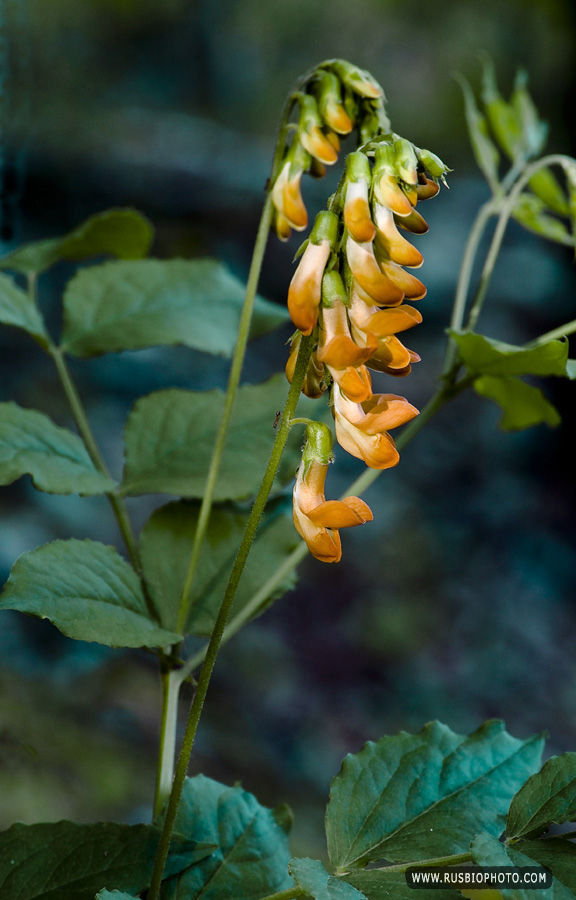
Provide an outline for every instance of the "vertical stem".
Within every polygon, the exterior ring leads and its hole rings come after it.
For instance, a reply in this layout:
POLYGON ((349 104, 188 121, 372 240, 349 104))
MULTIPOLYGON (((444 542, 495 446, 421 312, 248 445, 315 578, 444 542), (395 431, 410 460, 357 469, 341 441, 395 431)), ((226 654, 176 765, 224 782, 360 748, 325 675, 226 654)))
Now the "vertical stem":
MULTIPOLYGON (((106 477, 110 477, 106 466, 97 445, 82 403, 69 371, 61 349, 50 343, 47 348, 50 355, 54 362, 80 434, 88 452, 97 470, 106 477)), ((107 497, 111 505, 130 557, 131 562, 136 571, 140 572, 140 564, 137 544, 126 508, 121 498, 112 492, 107 492, 107 497)))
POLYGON ((161 738, 159 752, 159 764, 154 805, 154 820, 158 818, 170 793, 172 783, 176 741, 176 732, 179 691, 183 680, 180 670, 169 670, 162 673, 161 679, 162 685, 162 711, 161 738))
POLYGON ((182 746, 176 767, 173 784, 158 848, 150 887, 147 900, 158 900, 161 883, 182 791, 199 721, 220 645, 239 582, 279 465, 290 428, 290 423, 296 408, 307 367, 313 347, 313 338, 309 336, 302 339, 294 374, 267 468, 252 509, 216 620, 206 653, 206 657, 199 676, 197 688, 192 702, 182 746))
POLYGON ((231 366, 223 410, 213 451, 196 528, 189 564, 181 596, 176 631, 183 634, 190 605, 191 592, 204 538, 210 517, 215 487, 243 365, 255 298, 272 216, 272 200, 269 192, 265 202, 259 226, 247 284, 245 299, 240 319, 238 337, 231 366))

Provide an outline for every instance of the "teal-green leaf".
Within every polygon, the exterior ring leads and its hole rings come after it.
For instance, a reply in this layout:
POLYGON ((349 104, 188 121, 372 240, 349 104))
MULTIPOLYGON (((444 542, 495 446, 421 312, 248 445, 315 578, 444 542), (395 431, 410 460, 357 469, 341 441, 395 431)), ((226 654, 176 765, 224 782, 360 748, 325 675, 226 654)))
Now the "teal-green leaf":
MULTIPOLYGON (((478 865, 484 867, 507 867, 514 866, 520 868, 539 868, 538 863, 521 852, 522 844, 518 845, 519 850, 512 846, 506 846, 491 834, 481 833, 472 840, 470 850, 473 861, 478 865)), ((573 900, 574 894, 559 880, 553 877, 551 887, 539 889, 531 886, 527 888, 497 888, 500 896, 509 900, 573 900)), ((474 896, 471 891, 469 895, 474 896)))
POLYGON ((341 770, 332 783, 326 818, 329 857, 338 874, 383 858, 392 862, 413 861, 466 851, 471 838, 480 828, 496 834, 501 832, 510 801, 515 792, 538 767, 544 740, 538 736, 523 740, 515 739, 506 732, 502 722, 490 721, 468 736, 457 734, 438 722, 430 723, 415 736, 404 732, 369 743, 358 754, 346 756, 341 770))
POLYGON ((127 209, 111 209, 92 216, 63 237, 38 241, 23 246, 12 252, 0 260, 0 268, 9 269, 27 274, 43 272, 62 259, 75 261, 106 254, 110 254, 120 259, 130 260, 144 258, 149 251, 154 232, 149 221, 140 213, 135 210, 127 209))
POLYGON ((550 169, 542 168, 537 171, 530 179, 528 183, 531 189, 534 193, 545 205, 545 207, 560 215, 568 216, 570 212, 570 206, 564 190, 550 169))
POLYGON ((0 485, 9 484, 27 473, 31 475, 36 488, 50 493, 95 495, 113 491, 115 483, 97 471, 82 441, 79 436, 55 424, 44 414, 36 410, 24 409, 13 403, 0 403, 0 485))
POLYGON ((502 409, 503 415, 499 424, 500 428, 507 431, 524 429, 541 423, 545 423, 551 426, 557 426, 561 421, 560 415, 554 406, 548 401, 539 388, 529 385, 517 378, 509 378, 485 375, 478 378, 474 381, 474 390, 482 397, 492 400, 502 409))
POLYGON ((535 347, 521 347, 498 341, 476 333, 450 331, 451 335, 457 343, 462 361, 471 372, 493 376, 550 375, 566 377, 566 366, 568 355, 568 340, 552 340, 535 347))
POLYGON ((576 895, 576 843, 557 837, 552 839, 520 842, 516 846, 523 854, 551 871, 554 877, 576 895))
MULTIPOLYGON (((128 418, 125 431, 125 467, 122 494, 137 495, 148 492, 164 493, 190 498, 202 498, 225 396, 218 390, 196 392, 177 389, 168 389, 151 394, 138 400, 128 418)), ((274 422, 277 411, 283 408, 287 393, 287 383, 283 374, 277 374, 263 384, 243 386, 239 389, 214 494, 214 500, 240 500, 255 494, 260 484, 275 438, 274 422)), ((302 443, 302 431, 295 426, 291 431, 282 467, 287 480, 294 476, 302 443)), ((315 402, 301 397, 298 415, 308 415, 315 402)))
MULTIPOLYGON (((200 507, 199 503, 183 501, 168 504, 155 511, 144 527, 140 539, 140 547, 143 570, 162 626, 172 631, 177 630, 178 612, 181 594, 188 567, 200 507)), ((193 586, 189 616, 184 631, 196 635, 210 635, 238 548, 244 532, 249 512, 231 505, 213 507, 193 586)), ((240 612, 284 561, 299 542, 292 520, 291 505, 282 500, 269 505, 259 529, 238 588, 231 616, 240 612)), ((261 613, 269 601, 294 587, 296 579, 292 571, 274 590, 271 597, 264 598, 254 615, 261 613)))
MULTIPOLYGON (((81 269, 69 282, 64 294, 64 324, 62 340, 64 348, 70 354, 83 357, 124 350, 136 350, 158 345, 183 345, 209 353, 230 357, 234 350, 246 287, 220 263, 213 259, 190 260, 177 259, 167 260, 149 259, 136 261, 113 261, 81 269)), ((251 338, 275 329, 288 320, 288 313, 284 308, 257 297, 252 323, 251 338)))
POLYGON ((568 752, 549 759, 538 773, 533 774, 513 798, 507 820, 506 830, 508 839, 519 837, 531 839, 546 831, 551 823, 559 824, 576 820, 576 752, 568 752))
POLYGON ((461 900, 462 895, 458 891, 444 888, 432 889, 420 888, 416 890, 408 887, 405 873, 396 870, 390 871, 386 868, 354 871, 344 876, 344 880, 358 890, 369 900, 410 900, 413 894, 416 900, 461 900))
POLYGON ((576 360, 572 359, 568 359, 566 365, 566 373, 567 377, 571 380, 576 380, 576 360))
POLYGON ((161 896, 163 900, 227 900, 234 897, 244 900, 258 900, 293 885, 286 868, 290 857, 286 832, 282 826, 283 816, 277 816, 274 811, 260 805, 254 796, 239 787, 231 788, 200 775, 186 780, 175 824, 176 831, 191 841, 217 845, 215 851, 177 876, 164 882, 161 896))
POLYGON ((307 858, 294 858, 289 862, 288 870, 296 885, 304 891, 306 895, 318 900, 366 900, 365 895, 342 879, 331 876, 319 860, 307 858))
POLYGON ((26 331, 31 335, 38 339, 41 344, 46 344, 47 336, 43 320, 38 310, 27 293, 17 286, 9 276, 0 272, 0 323, 20 328, 26 331))
POLYGON ((132 894, 127 894, 126 892, 117 890, 109 891, 105 889, 97 893, 95 900, 139 900, 132 894))
POLYGON ((473 152, 478 165, 493 190, 498 186, 498 166, 500 155, 496 146, 490 137, 487 120, 478 109, 472 89, 466 79, 458 73, 456 77, 464 95, 466 121, 473 152))
POLYGON ((548 214, 547 209, 547 204, 537 196, 524 193, 519 196, 512 212, 512 217, 527 229, 541 236, 556 242, 572 246, 574 242, 566 225, 558 219, 548 214))
POLYGON ((22 555, 15 563, 0 599, 0 609, 12 609, 50 620, 63 634, 75 639, 96 642, 116 647, 150 647, 163 646, 180 641, 182 636, 162 628, 151 618, 137 575, 114 548, 93 541, 72 539, 54 541, 22 555))
MULTIPOLYGON (((135 895, 147 886, 151 877, 155 853, 160 833, 158 829, 145 825, 129 825, 106 823, 80 825, 70 822, 62 822, 30 825, 16 824, 0 834, 0 896, 5 900, 92 900, 104 884, 135 895)), ((167 874, 174 875, 211 850, 211 848, 195 848, 189 840, 175 834, 167 864, 167 874)))

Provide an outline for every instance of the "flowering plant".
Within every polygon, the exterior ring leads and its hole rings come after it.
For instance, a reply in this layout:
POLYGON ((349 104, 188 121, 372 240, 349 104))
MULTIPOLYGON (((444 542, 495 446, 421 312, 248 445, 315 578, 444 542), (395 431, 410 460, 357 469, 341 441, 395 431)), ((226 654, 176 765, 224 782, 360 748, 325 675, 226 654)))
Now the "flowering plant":
MULTIPOLYGON (((426 287, 411 271, 424 262, 412 239, 429 228, 417 205, 437 195, 450 170, 437 156, 395 133, 385 113, 383 89, 370 74, 343 60, 327 60, 302 77, 286 104, 245 295, 232 275, 215 260, 147 260, 152 233, 148 220, 132 210, 111 210, 90 219, 66 236, 24 246, 0 260, 0 322, 26 331, 56 368, 78 432, 60 426, 41 411, 0 403, 0 477, 5 485, 28 473, 40 492, 106 496, 125 544, 126 558, 114 547, 84 539, 54 540, 18 558, 0 598, 0 607, 48 619, 68 637, 118 647, 147 647, 157 656, 163 692, 162 726, 152 825, 54 823, 12 827, 0 835, 0 886, 5 900, 134 900, 219 900, 224 897, 335 900, 402 900, 406 895, 406 872, 415 865, 544 866, 552 872, 552 896, 563 900, 576 894, 576 854, 569 834, 547 840, 549 825, 576 819, 576 758, 569 752, 539 767, 543 738, 514 739, 494 720, 465 737, 436 722, 416 733, 387 736, 346 758, 332 785, 325 821, 330 870, 319 860, 289 857, 287 809, 267 810, 247 791, 186 773, 219 647, 291 586, 293 570, 308 551, 321 562, 338 563, 342 552, 339 530, 368 523, 377 515, 360 496, 382 471, 399 464, 399 452, 445 403, 470 388, 502 407, 504 429, 559 422, 557 412, 540 390, 522 376, 575 377, 566 337, 576 329, 573 321, 520 345, 505 344, 475 331, 509 218, 548 238, 573 247, 576 215, 576 162, 563 154, 539 158, 547 134, 520 75, 509 103, 500 96, 490 65, 485 68, 482 110, 465 80, 462 84, 474 154, 492 190, 470 234, 458 280, 441 383, 421 413, 400 394, 372 391, 374 378, 406 377, 420 358, 396 336, 423 321, 413 303, 425 297, 426 287), (68 366, 68 356, 82 358, 158 345, 183 345, 232 357, 227 392, 168 389, 138 399, 124 431, 125 468, 120 483, 111 478, 68 366), (339 184, 310 229, 287 293, 287 313, 255 295, 269 229, 283 241, 309 225, 301 180, 306 173, 319 177, 338 160, 341 138, 353 142, 339 184), (284 374, 260 385, 238 387, 248 338, 285 322, 289 314, 295 328, 284 374), (65 288, 60 342, 51 337, 38 305, 38 277, 58 260, 83 260, 106 255, 114 259, 80 268, 65 288), (332 416, 337 444, 368 467, 341 499, 326 499, 325 483, 333 452, 332 416), (180 498, 155 509, 136 538, 126 500, 149 492, 180 498), (201 666, 176 766, 177 697, 201 666), (490 218, 497 222, 476 288, 469 303, 473 265, 490 218), (296 475, 291 516, 286 510, 283 452, 296 475), (187 650, 190 635, 209 639, 197 654, 187 650), (566 188, 551 171, 554 165, 565 174, 566 188), (396 442, 389 431, 407 424, 396 442), (511 161, 503 175, 500 152, 511 161)), ((523 891, 501 890, 497 896, 524 897, 523 891)), ((460 896, 449 886, 435 900, 460 896)))

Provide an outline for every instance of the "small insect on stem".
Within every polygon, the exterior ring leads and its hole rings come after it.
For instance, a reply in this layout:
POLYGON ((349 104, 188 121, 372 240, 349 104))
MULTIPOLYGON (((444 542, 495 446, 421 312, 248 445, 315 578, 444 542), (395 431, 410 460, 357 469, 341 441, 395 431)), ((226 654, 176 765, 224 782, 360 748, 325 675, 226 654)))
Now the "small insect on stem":
POLYGON ((275 417, 274 423, 273 424, 273 428, 276 429, 278 425, 281 415, 281 410, 277 410, 275 417))

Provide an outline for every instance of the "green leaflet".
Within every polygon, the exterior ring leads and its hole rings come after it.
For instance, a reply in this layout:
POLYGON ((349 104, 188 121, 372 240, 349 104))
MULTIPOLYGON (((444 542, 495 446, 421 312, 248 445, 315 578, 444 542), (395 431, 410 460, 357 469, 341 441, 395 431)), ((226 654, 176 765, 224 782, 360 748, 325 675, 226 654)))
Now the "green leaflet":
POLYGON ((320 861, 307 858, 294 858, 289 863, 288 870, 298 887, 305 891, 307 895, 317 900, 367 900, 362 893, 342 879, 331 876, 320 861))
POLYGON ((522 841, 516 845, 523 854, 551 871, 554 877, 569 889, 572 893, 576 895, 576 844, 558 837, 550 840, 522 841))
POLYGON ((286 813, 284 809, 274 811, 260 805, 254 796, 238 787, 231 788, 200 775, 186 780, 175 824, 176 832, 192 841, 216 845, 214 852, 176 876, 164 882, 161 896, 163 900, 226 900, 233 897, 249 900, 256 900, 291 886, 292 882, 287 873, 287 865, 290 858, 286 830, 286 813))
MULTIPOLYGON (((0 834, 0 896, 6 900, 94 900, 95 895, 105 883, 130 893, 137 893, 149 884, 160 831, 150 826, 103 823, 83 825, 62 821, 63 822, 30 825, 16 824, 0 834)), ((168 875, 174 875, 212 851, 212 847, 192 844, 188 839, 176 834, 172 844, 166 871, 168 875)))
POLYGON ((392 862, 413 861, 466 851, 471 838, 482 828, 499 835, 512 796, 539 764, 544 739, 537 736, 524 741, 509 736, 501 722, 490 721, 469 736, 458 735, 436 721, 414 736, 405 732, 367 744, 359 754, 346 756, 340 774, 333 780, 326 818, 329 857, 339 873, 383 858, 392 862))
POLYGON ((45 346, 47 342, 47 335, 42 317, 28 294, 16 285, 10 277, 0 272, 0 323, 10 326, 21 328, 37 339, 45 346))
POLYGON ((50 620, 63 634, 79 640, 92 641, 116 647, 152 647, 163 646, 180 641, 181 636, 160 627, 151 617, 136 573, 120 556, 114 548, 93 541, 72 539, 67 541, 58 540, 22 555, 15 563, 0 599, 0 609, 13 609, 50 620))
POLYGON ((450 334, 458 345, 461 359, 471 372, 484 375, 501 376, 542 375, 567 376, 568 341, 564 340, 552 340, 535 347, 518 347, 471 332, 461 332, 451 331, 450 334))
POLYGON ((472 89, 466 79, 458 73, 456 77, 464 96, 466 118, 471 144, 477 163, 493 190, 498 184, 498 165, 500 157, 497 147, 489 136, 488 123, 482 113, 478 110, 472 89))
POLYGON ((407 885, 405 872, 394 871, 390 872, 385 868, 381 869, 361 870, 352 872, 344 877, 345 881, 363 893, 367 900, 409 900, 413 896, 418 900, 461 900, 462 895, 457 890, 443 889, 423 889, 414 890, 407 885))
POLYGON ((115 890, 111 891, 105 889, 97 893, 95 900, 139 900, 132 894, 127 894, 127 893, 115 890))
POLYGON ((503 415, 499 423, 499 427, 504 430, 518 430, 542 423, 552 426, 558 425, 561 420, 560 416, 555 407, 548 401, 539 388, 529 385, 517 378, 509 378, 486 375, 476 379, 473 386, 477 394, 497 403, 503 411, 503 415))
POLYGON ((576 752, 569 752, 550 758, 538 773, 533 774, 513 798, 507 820, 506 830, 508 839, 520 837, 531 839, 540 835, 553 823, 560 824, 576 819, 576 752))
MULTIPOLYGON (((492 834, 481 833, 472 840, 470 850, 474 862, 481 866, 501 866, 534 867, 535 860, 527 857, 520 850, 523 845, 517 845, 520 849, 510 846, 506 846, 499 841, 492 834)), ((573 893, 556 878, 553 878, 551 887, 546 889, 497 888, 501 897, 507 900, 573 900, 573 893)))
MULTIPOLYGON (((218 390, 196 392, 177 389, 170 389, 153 393, 138 400, 128 418, 125 431, 125 468, 122 493, 128 495, 156 492, 191 498, 202 498, 224 400, 224 394, 218 390)), ((274 421, 277 411, 283 408, 287 393, 286 378, 279 373, 263 384, 243 386, 239 389, 215 490, 214 500, 238 500, 254 495, 257 491, 275 439, 274 421)), ((284 483, 292 478, 298 465, 302 436, 300 428, 293 428, 283 460, 281 475, 285 473, 284 483)), ((315 402, 303 397, 299 402, 298 415, 316 415, 315 402)))
POLYGON ((524 193, 519 196, 512 212, 512 217, 526 228, 541 236, 562 244, 573 245, 573 240, 565 224, 547 212, 548 205, 538 197, 533 195, 524 193))
MULTIPOLYGON (((135 350, 158 345, 184 345, 209 353, 230 357, 234 349, 246 287, 220 263, 213 259, 190 260, 177 259, 169 260, 148 259, 133 261, 111 261, 79 270, 68 284, 64 293, 64 322, 62 342, 65 351, 75 356, 86 357, 124 350, 135 350)), ((275 329, 288 320, 287 310, 260 298, 256 299, 250 337, 256 337, 275 329)))
POLYGON ((39 273, 49 268, 60 260, 81 260, 110 253, 120 259, 139 259, 148 255, 153 235, 153 229, 149 221, 140 213, 135 210, 127 209, 111 209, 92 216, 67 234, 60 238, 42 240, 28 244, 12 252, 0 260, 0 268, 9 269, 26 274, 39 273))
MULTIPOLYGON (((169 504, 155 511, 143 528, 140 542, 143 569, 162 627, 176 631, 180 599, 187 570, 200 507, 199 503, 183 501, 169 504)), ((230 505, 213 508, 197 570, 192 592, 190 613, 185 628, 187 634, 210 635, 247 522, 249 511, 230 505)), ((292 522, 291 509, 282 501, 268 506, 254 543, 235 598, 232 616, 243 608, 300 542, 292 522)), ((296 576, 292 571, 275 590, 273 597, 280 596, 295 585, 296 576)), ((256 615, 267 607, 264 602, 256 615)))
POLYGON ((11 483, 25 474, 30 474, 37 489, 51 493, 93 495, 113 491, 115 483, 97 471, 80 437, 64 428, 58 426, 40 411, 20 408, 16 403, 0 403, 0 484, 5 485, 11 483))

